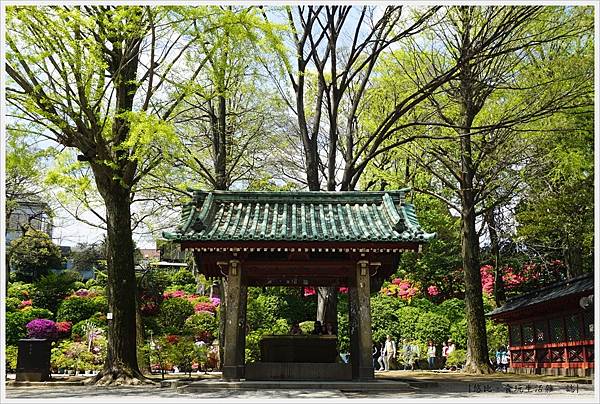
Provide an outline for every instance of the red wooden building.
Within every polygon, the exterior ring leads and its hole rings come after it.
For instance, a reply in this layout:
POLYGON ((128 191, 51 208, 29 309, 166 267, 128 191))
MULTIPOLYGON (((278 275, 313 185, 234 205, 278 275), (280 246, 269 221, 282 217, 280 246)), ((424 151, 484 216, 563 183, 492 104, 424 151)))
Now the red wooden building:
POLYGON ((592 376, 594 367, 594 311, 593 307, 594 275, 592 273, 553 284, 509 300, 506 304, 490 313, 492 319, 508 324, 509 330, 510 370, 516 373, 533 373, 538 374, 592 376))

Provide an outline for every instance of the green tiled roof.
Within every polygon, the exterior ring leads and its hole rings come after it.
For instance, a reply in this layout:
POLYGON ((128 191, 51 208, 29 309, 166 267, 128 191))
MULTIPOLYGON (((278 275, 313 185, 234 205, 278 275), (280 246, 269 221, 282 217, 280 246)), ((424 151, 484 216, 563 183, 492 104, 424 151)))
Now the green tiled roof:
POLYGON ((162 234, 165 238, 178 241, 214 241, 218 240, 241 241, 299 241, 408 242, 424 243, 434 237, 436 233, 427 233, 422 230, 416 216, 414 206, 403 201, 408 189, 394 191, 380 192, 284 192, 194 191, 192 202, 183 206, 181 221, 175 232, 162 234))

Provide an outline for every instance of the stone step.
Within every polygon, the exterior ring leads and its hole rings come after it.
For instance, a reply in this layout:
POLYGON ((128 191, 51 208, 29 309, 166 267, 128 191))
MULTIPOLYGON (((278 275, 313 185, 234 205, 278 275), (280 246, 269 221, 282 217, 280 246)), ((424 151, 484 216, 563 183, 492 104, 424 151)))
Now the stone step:
POLYGON ((372 381, 244 381, 246 380, 232 382, 219 379, 217 380, 206 380, 193 382, 177 381, 161 381, 161 387, 166 388, 174 388, 188 392, 197 392, 226 389, 241 390, 275 390, 279 389, 296 390, 329 390, 352 391, 393 391, 410 393, 414 392, 418 389, 404 382, 376 380, 372 381))

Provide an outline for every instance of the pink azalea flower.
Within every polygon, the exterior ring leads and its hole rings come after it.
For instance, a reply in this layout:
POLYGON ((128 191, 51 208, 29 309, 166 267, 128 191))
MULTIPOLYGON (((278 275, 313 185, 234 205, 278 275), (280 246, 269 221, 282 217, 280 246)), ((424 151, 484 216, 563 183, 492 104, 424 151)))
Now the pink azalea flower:
POLYGON ((436 285, 430 285, 427 289, 428 294, 431 296, 437 296, 440 292, 436 285))

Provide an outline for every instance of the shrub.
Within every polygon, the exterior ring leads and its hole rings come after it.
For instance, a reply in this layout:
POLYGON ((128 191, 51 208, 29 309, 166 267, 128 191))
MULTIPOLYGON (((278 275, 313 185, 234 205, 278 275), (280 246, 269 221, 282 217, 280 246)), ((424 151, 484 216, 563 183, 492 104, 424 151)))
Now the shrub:
POLYGON ((457 322, 452 324, 450 328, 450 333, 451 337, 457 346, 460 347, 466 348, 467 338, 466 332, 467 324, 467 320, 463 318, 463 319, 457 322))
POLYGON ((186 319, 194 313, 194 307, 188 300, 180 298, 172 298, 165 301, 161 304, 158 316, 158 322, 163 328, 162 333, 174 334, 178 333, 183 329, 186 319))
POLYGON ((17 311, 19 307, 21 304, 21 299, 14 297, 7 297, 6 300, 6 312, 8 313, 17 311))
POLYGON ((379 294, 370 298, 371 304, 373 339, 377 341, 381 341, 385 338, 387 334, 395 334, 403 325, 398 323, 398 311, 407 304, 405 300, 394 297, 379 294))
POLYGON ((26 324, 35 319, 50 319, 53 317, 51 312, 45 309, 33 308, 26 308, 26 309, 6 314, 6 340, 8 344, 17 344, 19 339, 25 338, 27 334, 26 324))
POLYGON ((26 325, 28 338, 33 338, 48 339, 55 340, 58 336, 58 330, 55 322, 51 320, 45 319, 36 319, 31 321, 26 325))
POLYGON ((175 272, 171 278, 171 280, 172 284, 181 285, 193 284, 195 289, 196 285, 196 280, 194 276, 189 269, 181 269, 176 272, 175 272))
POLYGON ((91 298, 74 296, 71 296, 60 304, 57 315, 57 321, 69 321, 73 323, 76 323, 89 318, 97 312, 103 313, 107 311, 108 307, 106 299, 104 296, 99 296, 91 298))
POLYGON ((495 352, 500 346, 504 346, 508 345, 508 328, 506 324, 496 323, 491 320, 487 319, 486 322, 486 330, 488 346, 489 357, 492 358, 495 356, 495 352))
POLYGON ((167 347, 167 359, 172 365, 177 366, 180 371, 190 373, 190 376, 194 363, 203 363, 206 359, 206 347, 201 348, 195 345, 191 339, 187 338, 182 338, 167 347))
MULTIPOLYGON (((398 339, 405 339, 413 340, 418 338, 416 325, 420 317, 424 314, 422 310, 418 308, 409 306, 405 306, 396 311, 398 320, 397 320, 395 332, 391 334, 398 339)), ((377 340, 385 339, 385 334, 384 337, 377 340)))
POLYGON ((200 312, 204 311, 207 312, 216 313, 216 306, 209 302, 199 302, 201 303, 197 303, 194 307, 195 312, 200 312))
POLYGON ((80 339, 84 337, 89 327, 93 326, 97 328, 106 329, 107 327, 107 323, 105 315, 98 313, 88 319, 79 322, 73 325, 71 331, 71 335, 75 338, 80 339))
POLYGON ((466 362, 466 350, 462 349, 457 349, 451 353, 448 357, 446 361, 446 365, 447 367, 451 366, 455 366, 458 368, 460 368, 464 366, 466 362))
POLYGON ((218 329, 219 325, 216 316, 210 312, 205 311, 201 311, 192 315, 185 321, 184 332, 189 335, 201 337, 203 341, 212 341, 212 338, 218 336, 218 329))
POLYGON ((55 369, 59 368, 72 369, 79 371, 83 371, 87 369, 92 369, 96 367, 94 361, 96 356, 91 352, 89 352, 87 343, 80 342, 76 342, 65 340, 56 347, 51 350, 51 368, 55 369))
POLYGON ((68 271, 57 274, 52 273, 42 277, 41 279, 34 284, 34 288, 31 294, 34 306, 48 309, 54 313, 57 313, 58 307, 64 298, 71 294, 75 288, 75 283, 80 279, 80 275, 78 273, 71 271, 68 271))
POLYGON ((455 323, 461 320, 465 317, 465 304, 464 300, 453 298, 445 301, 435 307, 434 310, 437 313, 445 316, 451 323, 455 323))
POLYGON ((56 325, 58 334, 58 338, 66 338, 70 336, 72 327, 72 323, 68 322, 57 322, 56 325))
POLYGON ((74 289, 86 289, 86 284, 80 281, 78 281, 74 283, 74 289))
POLYGON ((19 282, 11 282, 7 290, 7 297, 17 298, 20 301, 28 299, 33 288, 33 285, 29 283, 19 282))
POLYGON ((425 342, 431 339, 437 345, 441 344, 441 341, 447 341, 450 330, 450 321, 445 316, 435 313, 429 312, 423 314, 418 320, 415 327, 416 335, 419 341, 425 342))
POLYGON ((256 330, 260 328, 269 328, 275 323, 280 316, 281 312, 285 311, 287 304, 284 299, 279 296, 271 295, 260 295, 256 296, 256 288, 253 294, 249 294, 248 298, 247 317, 247 323, 250 330, 256 330))
POLYGON ((18 350, 17 346, 11 345, 7 345, 5 351, 5 361, 7 373, 9 371, 16 371, 18 350))

